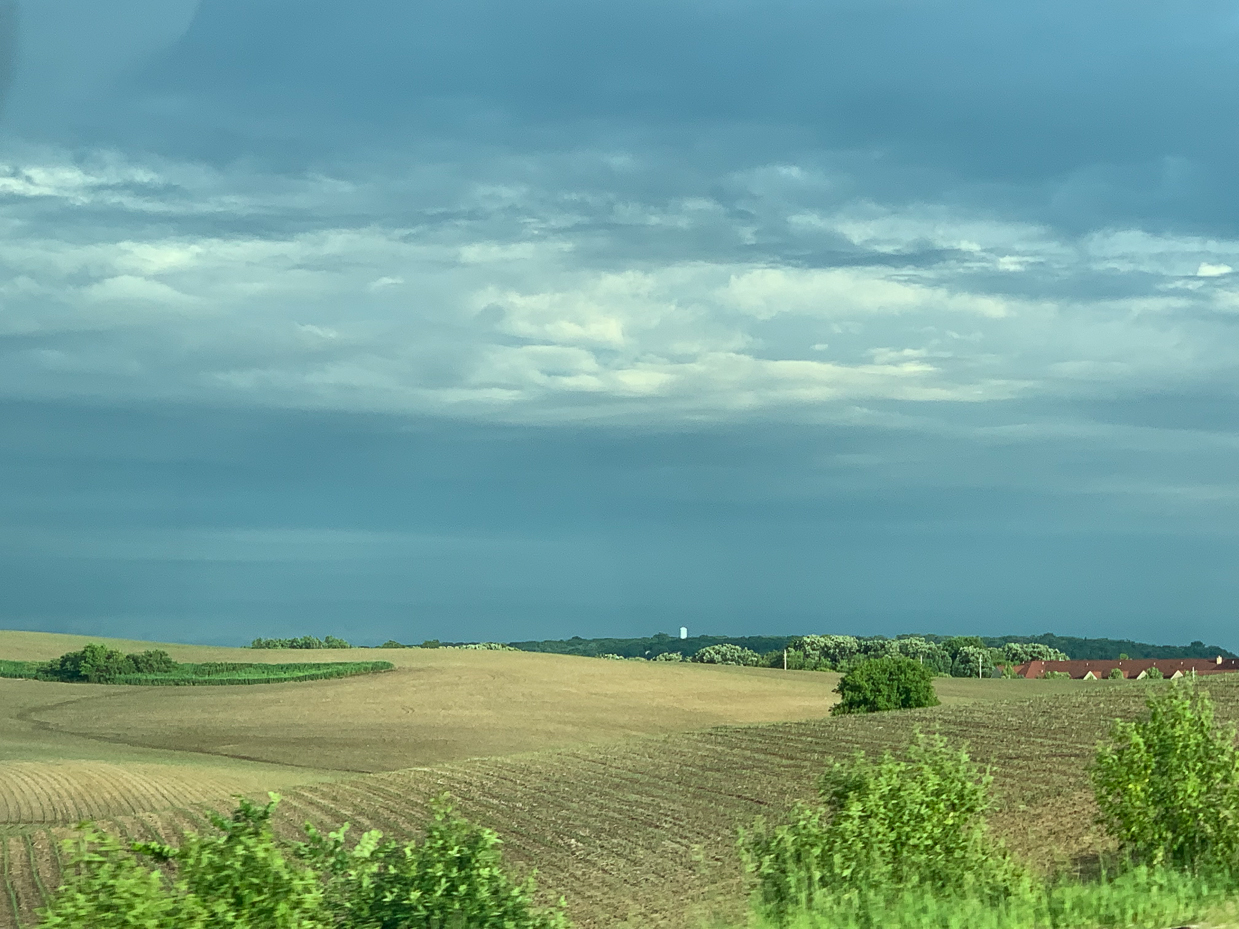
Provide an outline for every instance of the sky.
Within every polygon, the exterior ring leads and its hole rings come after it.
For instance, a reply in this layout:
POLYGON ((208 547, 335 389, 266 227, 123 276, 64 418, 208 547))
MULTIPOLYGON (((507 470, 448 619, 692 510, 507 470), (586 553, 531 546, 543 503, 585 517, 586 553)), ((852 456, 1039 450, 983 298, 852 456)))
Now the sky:
POLYGON ((353 0, 0 0, 0 626, 234 645, 258 636, 336 634, 360 643, 646 635, 687 625, 693 634, 1057 633, 1239 647, 1239 16, 1229 2, 884 0, 353 0))

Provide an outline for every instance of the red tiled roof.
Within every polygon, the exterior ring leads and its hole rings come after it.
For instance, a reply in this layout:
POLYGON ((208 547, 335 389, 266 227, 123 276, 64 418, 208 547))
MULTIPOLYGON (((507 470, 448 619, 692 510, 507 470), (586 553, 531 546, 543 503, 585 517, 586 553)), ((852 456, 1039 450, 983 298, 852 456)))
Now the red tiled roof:
POLYGON ((1139 659, 1052 661, 1035 660, 1019 665, 1014 670, 1017 676, 1028 678, 1040 678, 1048 672, 1066 672, 1072 679, 1082 679, 1091 672, 1096 678, 1105 678, 1116 668, 1121 670, 1125 678, 1136 678, 1156 666, 1166 678, 1195 671, 1198 675, 1225 672, 1239 672, 1239 659, 1139 659))

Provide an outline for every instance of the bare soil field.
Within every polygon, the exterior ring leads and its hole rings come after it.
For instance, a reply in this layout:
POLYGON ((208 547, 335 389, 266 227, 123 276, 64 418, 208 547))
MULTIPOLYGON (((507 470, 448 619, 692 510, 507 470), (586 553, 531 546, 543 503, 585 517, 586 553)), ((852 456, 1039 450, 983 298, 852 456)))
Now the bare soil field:
MULTIPOLYGON (((1019 852, 1043 864, 1089 856, 1104 844, 1093 826, 1085 767, 1113 717, 1138 714, 1153 682, 940 680, 941 708, 826 719, 836 675, 492 652, 413 650, 365 651, 397 663, 397 670, 365 678, 230 688, 143 688, 0 681, 0 812, 0 859, 6 886, 0 897, 0 927, 32 925, 34 909, 60 878, 53 837, 84 814, 131 838, 171 840, 183 831, 204 828, 206 809, 229 810, 231 793, 283 792, 278 827, 292 837, 306 820, 331 829, 345 822, 403 837, 418 834, 432 798, 447 790, 467 816, 500 831, 517 866, 536 869, 549 896, 566 895, 572 917, 585 929, 625 924, 687 927, 714 916, 739 920, 745 899, 735 847, 735 828, 813 796, 813 782, 830 762, 856 751, 902 750, 918 727, 970 744, 975 757, 993 766, 998 797, 995 826, 1019 852)), ((169 646, 183 660, 335 660, 358 652, 273 652, 169 646)), ((47 658, 92 640, 63 637, 47 644, 31 634, 0 633, 0 657, 47 658)), ((1209 680, 1222 719, 1239 719, 1239 683, 1209 680)))

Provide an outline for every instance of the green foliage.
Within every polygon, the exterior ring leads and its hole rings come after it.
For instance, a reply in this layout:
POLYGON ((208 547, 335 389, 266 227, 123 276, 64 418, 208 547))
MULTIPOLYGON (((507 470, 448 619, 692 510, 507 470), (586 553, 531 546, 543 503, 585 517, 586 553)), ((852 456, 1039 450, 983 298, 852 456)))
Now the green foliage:
POLYGON ((1066 653, 1041 643, 1009 642, 1002 647, 1002 657, 1007 663, 1020 664, 1034 660, 1070 660, 1066 653))
POLYGON ((534 906, 535 878, 516 883, 508 874, 502 859, 500 838, 492 831, 476 827, 455 814, 445 796, 435 802, 433 819, 422 842, 405 844, 382 840, 381 832, 367 832, 352 850, 345 849, 345 829, 324 837, 307 825, 309 841, 300 847, 299 855, 326 877, 327 904, 340 926, 359 929, 403 929, 407 927, 492 927, 506 929, 566 929, 567 922, 560 908, 545 909, 534 906))
POLYGON ((458 818, 444 798, 435 803, 433 819, 421 843, 398 844, 370 831, 350 850, 343 844, 347 826, 326 838, 307 825, 308 842, 286 849, 273 837, 270 821, 278 796, 262 807, 243 799, 230 820, 212 814, 216 835, 188 834, 178 848, 156 843, 123 844, 117 838, 86 829, 70 847, 68 877, 42 914, 42 925, 54 929, 405 929, 413 926, 440 929, 568 929, 562 909, 535 907, 533 877, 517 883, 505 871, 498 835, 458 818))
POLYGON ((354 647, 344 639, 329 635, 321 639, 309 635, 293 638, 255 638, 249 647, 255 649, 348 649, 354 647))
POLYGON ((1116 667, 1111 670, 1107 676, 1107 679, 1114 680, 1122 680, 1126 678, 1123 672, 1120 668, 1116 667))
POLYGON ((1157 680, 1162 680, 1165 676, 1161 670, 1155 666, 1151 666, 1144 674, 1145 679, 1157 680))
POLYGON ((381 648, 405 648, 408 647, 395 640, 390 639, 376 647, 381 648))
POLYGON ((429 639, 423 641, 419 647, 424 648, 438 648, 442 646, 439 639, 429 639))
MULTIPOLYGON (((102 664, 80 662, 72 653, 49 663, 0 661, 0 678, 19 678, 60 681, 152 686, 237 685, 296 682, 329 679, 390 670, 394 666, 387 661, 298 663, 174 663, 162 652, 148 652, 138 655, 120 656, 125 659, 140 659, 130 664, 109 658, 102 664), (171 668, 165 671, 141 671, 137 668, 167 668, 169 663, 171 668)), ((103 646, 87 646, 84 653, 103 646)))
POLYGON ((519 650, 509 645, 492 642, 476 642, 474 643, 463 643, 455 645, 441 647, 447 647, 465 650, 509 651, 517 651, 519 650))
POLYGON ((653 660, 664 662, 681 662, 685 659, 682 653, 674 651, 659 653, 653 660))
POLYGON ((721 644, 704 647, 692 656, 691 661, 701 663, 727 665, 752 666, 758 665, 760 658, 759 654, 753 650, 732 644, 721 644))
MULTIPOLYGON (((861 642, 856 637, 844 635, 810 635, 798 638, 789 645, 789 660, 794 652, 797 657, 796 669, 814 670, 819 669, 836 669, 861 654, 861 642)), ((789 661, 789 668, 793 664, 789 661)))
POLYGON ((115 683, 125 677, 137 674, 165 674, 175 672, 179 665, 163 650, 126 654, 99 643, 91 643, 79 651, 68 653, 36 667, 35 674, 39 679, 66 682, 115 683))
POLYGON ((1216 645, 1206 644, 1198 640, 1183 646, 1161 645, 1124 640, 1062 636, 1047 633, 1035 636, 982 637, 984 644, 991 647, 1001 647, 1007 642, 1044 644, 1077 660, 1113 660, 1121 657, 1142 658, 1193 658, 1236 657, 1233 653, 1216 645))
MULTIPOLYGON (((950 674, 955 677, 967 677, 990 676, 993 668, 1002 658, 1002 651, 972 644, 965 644, 955 649, 950 674)), ((966 637, 971 640, 977 637, 966 637)))
POLYGON ((972 648, 983 649, 988 647, 985 642, 980 636, 952 636, 942 641, 941 645, 944 649, 953 659, 957 657, 961 650, 965 648, 972 648))
POLYGON ((918 662, 905 657, 884 657, 862 662, 844 674, 836 688, 842 699, 831 709, 832 715, 860 713, 933 706, 938 705, 939 701, 934 690, 930 671, 918 662))
POLYGON ((70 875, 44 912, 42 925, 56 929, 325 929, 329 924, 323 909, 321 883, 315 872, 286 858, 272 836, 269 819, 278 798, 273 795, 270 803, 262 808, 244 800, 229 822, 215 814, 211 820, 221 835, 209 836, 187 835, 179 849, 155 843, 122 844, 116 839, 87 829, 71 847, 70 875))
POLYGON ((933 897, 974 896, 995 903, 1030 890, 1030 878, 988 834, 985 820, 990 777, 976 768, 964 751, 952 751, 941 738, 918 735, 904 762, 887 754, 876 764, 859 752, 850 763, 836 765, 820 781, 821 806, 797 805, 789 821, 774 827, 759 819, 751 830, 742 830, 739 843, 744 864, 757 881, 755 904, 761 914, 783 925, 796 912, 819 910, 824 906, 881 907, 910 891, 920 891, 933 897))
POLYGON ((1239 863, 1239 755, 1234 728, 1222 730, 1215 726, 1213 708, 1208 695, 1187 678, 1148 700, 1149 718, 1133 722, 1115 721, 1108 744, 1100 747, 1091 773, 1102 823, 1133 858, 1156 865, 1163 864, 1194 869, 1204 867, 1233 871, 1239 863))
POLYGON ((1057 679, 1070 679, 1070 674, 1065 671, 1059 671, 1051 670, 1043 673, 1041 678, 1046 680, 1057 679))
MULTIPOLYGON (((1159 927, 1198 924, 1229 901, 1229 887, 1175 870, 1140 867, 1089 882, 1067 879, 1032 885, 1026 892, 1013 893, 1000 901, 973 893, 938 894, 920 887, 902 891, 887 897, 848 895, 821 899, 813 913, 799 913, 786 924, 792 929, 1076 929, 1102 927, 1159 927)), ((752 928, 761 929, 761 921, 752 928)))
POLYGON ((40 925, 46 929, 199 929, 204 925, 202 910, 185 899, 184 888, 169 884, 158 869, 145 865, 116 837, 83 828, 75 840, 64 843, 70 864, 64 882, 42 914, 40 925))

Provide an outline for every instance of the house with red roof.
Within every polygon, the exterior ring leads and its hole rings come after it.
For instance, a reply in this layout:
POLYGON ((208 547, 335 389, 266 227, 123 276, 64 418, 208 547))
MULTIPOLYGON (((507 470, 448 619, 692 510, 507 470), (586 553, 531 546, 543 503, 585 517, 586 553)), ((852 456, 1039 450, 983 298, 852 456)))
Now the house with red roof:
POLYGON ((1227 672, 1239 672, 1239 659, 1226 659, 1218 656, 1214 659, 1140 659, 1052 661, 1042 660, 1029 661, 1017 666, 1013 669, 1016 676, 1027 678, 1042 678, 1049 672, 1067 673, 1072 679, 1108 679, 1116 667, 1125 679, 1142 679, 1148 676, 1150 669, 1156 667, 1165 678, 1178 678, 1189 674, 1203 675, 1227 672))

